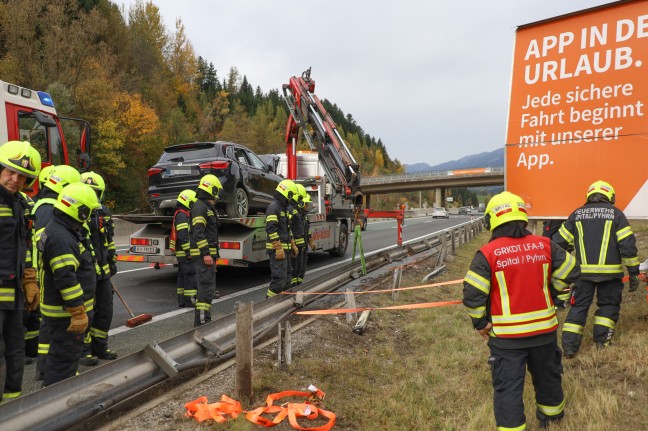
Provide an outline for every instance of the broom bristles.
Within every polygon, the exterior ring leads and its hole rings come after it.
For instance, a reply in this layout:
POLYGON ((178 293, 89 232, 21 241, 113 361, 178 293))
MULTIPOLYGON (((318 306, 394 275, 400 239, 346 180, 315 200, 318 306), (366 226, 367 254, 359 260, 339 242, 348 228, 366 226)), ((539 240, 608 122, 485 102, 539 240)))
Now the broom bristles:
POLYGON ((141 314, 141 315, 133 317, 133 318, 127 320, 126 325, 127 326, 132 328, 133 327, 140 325, 149 321, 151 321, 153 316, 150 314, 141 314))

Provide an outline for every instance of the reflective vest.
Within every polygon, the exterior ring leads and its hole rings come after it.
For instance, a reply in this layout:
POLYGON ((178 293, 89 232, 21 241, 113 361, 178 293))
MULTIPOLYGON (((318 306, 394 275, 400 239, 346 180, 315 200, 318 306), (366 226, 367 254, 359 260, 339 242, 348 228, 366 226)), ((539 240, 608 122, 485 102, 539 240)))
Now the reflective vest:
POLYGON ((521 238, 501 237, 490 242, 481 249, 491 268, 490 308, 494 336, 504 338, 529 337, 555 331, 558 326, 554 305, 550 293, 550 284, 552 263, 551 256, 551 244, 549 239, 534 235, 529 235, 521 238))

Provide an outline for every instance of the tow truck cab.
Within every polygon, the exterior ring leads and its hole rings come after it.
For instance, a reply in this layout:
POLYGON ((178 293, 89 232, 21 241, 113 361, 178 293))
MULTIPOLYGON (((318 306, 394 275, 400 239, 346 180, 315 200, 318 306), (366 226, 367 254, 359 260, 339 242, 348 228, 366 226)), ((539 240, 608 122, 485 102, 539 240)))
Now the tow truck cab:
MULTIPOLYGON (((0 145, 13 140, 29 141, 40 153, 43 167, 50 165, 71 164, 83 172, 89 169, 90 162, 90 126, 87 121, 79 119, 62 117, 58 116, 52 99, 46 92, 32 90, 2 81, 0 81, 0 145)), ((30 194, 36 193, 37 182, 30 194)))

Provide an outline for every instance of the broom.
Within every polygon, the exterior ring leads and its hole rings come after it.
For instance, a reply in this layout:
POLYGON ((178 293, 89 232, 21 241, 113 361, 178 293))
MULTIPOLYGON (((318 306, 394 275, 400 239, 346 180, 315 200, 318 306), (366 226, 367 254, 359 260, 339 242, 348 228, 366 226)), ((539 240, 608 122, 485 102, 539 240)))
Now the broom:
POLYGON ((113 283, 111 283, 113 289, 127 310, 131 317, 131 318, 126 321, 126 326, 132 328, 140 325, 147 322, 151 321, 153 316, 152 314, 141 314, 136 317, 120 293, 113 283))

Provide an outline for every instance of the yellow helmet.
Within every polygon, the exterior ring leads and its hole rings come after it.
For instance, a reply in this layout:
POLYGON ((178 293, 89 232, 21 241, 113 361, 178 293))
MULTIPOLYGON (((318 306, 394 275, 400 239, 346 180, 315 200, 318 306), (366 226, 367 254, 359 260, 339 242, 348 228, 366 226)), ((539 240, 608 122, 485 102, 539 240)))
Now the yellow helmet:
POLYGON ((53 165, 49 165, 44 167, 43 167, 40 172, 38 178, 39 188, 42 188, 49 178, 50 173, 54 170, 55 166, 53 165))
POLYGON ((300 198, 299 201, 301 207, 306 201, 307 196, 308 198, 308 193, 307 193, 305 188, 302 184, 296 183, 295 186, 296 186, 297 194, 300 198))
POLYGON ((291 180, 287 179, 283 179, 277 186, 276 189, 280 194, 288 199, 291 199, 294 193, 294 191, 295 183, 291 180))
POLYGON ((0 147, 0 165, 1 165, 30 179, 25 183, 29 186, 32 186, 38 177, 41 167, 41 159, 40 155, 36 149, 32 147, 30 143, 26 141, 9 141, 0 147))
POLYGON ((63 188, 69 184, 76 183, 81 181, 81 175, 76 169, 68 165, 57 165, 51 172, 44 186, 59 194, 63 188))
POLYGON ((590 185, 588 189, 586 196, 588 200, 592 194, 598 193, 601 194, 607 198, 610 203, 614 204, 615 200, 615 191, 611 184, 601 180, 599 180, 590 185))
POLYGON ((83 222, 89 219, 92 210, 95 210, 101 207, 95 190, 87 184, 77 182, 65 186, 60 192, 54 207, 78 221, 83 222))
POLYGON ((180 204, 184 206, 188 209, 190 209, 192 205, 196 200, 196 192, 192 190, 188 189, 183 191, 178 195, 177 202, 180 204))
POLYGON ((105 182, 101 175, 97 173, 90 171, 92 172, 86 172, 81 175, 81 182, 87 184, 97 192, 100 203, 103 199, 105 188, 105 182))
POLYGON ((204 190, 212 196, 215 197, 217 196, 219 190, 222 189, 222 185, 220 181, 214 174, 209 174, 202 177, 198 186, 198 189, 204 190), (216 187, 216 191, 213 190, 214 187, 216 187))
POLYGON ((518 220, 528 222, 528 216, 526 210, 526 204, 520 197, 510 192, 505 191, 492 197, 488 203, 485 212, 485 222, 486 228, 492 231, 499 226, 508 222, 518 220))

